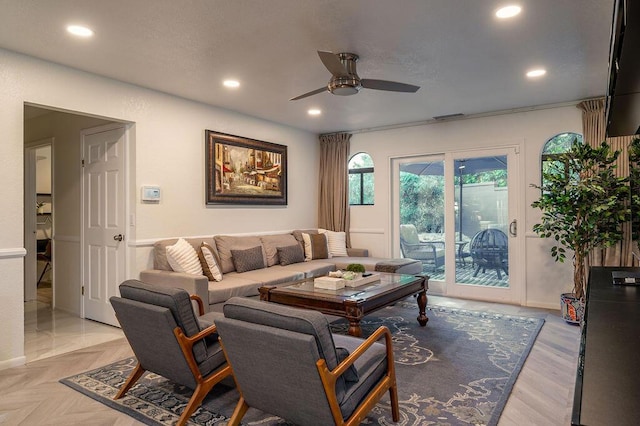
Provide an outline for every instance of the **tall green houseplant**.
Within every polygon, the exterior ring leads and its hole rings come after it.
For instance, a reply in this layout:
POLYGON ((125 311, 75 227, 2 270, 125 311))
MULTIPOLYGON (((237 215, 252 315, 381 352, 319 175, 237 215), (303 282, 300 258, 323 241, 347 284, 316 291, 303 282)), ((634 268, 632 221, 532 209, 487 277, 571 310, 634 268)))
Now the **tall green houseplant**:
POLYGON ((628 147, 629 163, 630 168, 629 173, 630 188, 631 194, 630 199, 631 203, 632 239, 636 243, 640 251, 640 138, 634 138, 628 147))
POLYGON ((630 213, 628 195, 629 191, 626 178, 615 177, 615 162, 620 152, 612 150, 604 141, 597 149, 587 144, 574 143, 569 151, 558 156, 558 161, 551 162, 543 172, 542 185, 531 185, 541 190, 540 198, 532 203, 532 207, 542 209, 542 220, 532 228, 540 237, 553 238, 555 242, 551 249, 551 254, 555 261, 564 262, 567 255, 567 250, 573 252, 573 292, 576 298, 583 299, 586 287, 586 258, 592 249, 612 246, 622 240, 622 224, 629 220, 630 213))

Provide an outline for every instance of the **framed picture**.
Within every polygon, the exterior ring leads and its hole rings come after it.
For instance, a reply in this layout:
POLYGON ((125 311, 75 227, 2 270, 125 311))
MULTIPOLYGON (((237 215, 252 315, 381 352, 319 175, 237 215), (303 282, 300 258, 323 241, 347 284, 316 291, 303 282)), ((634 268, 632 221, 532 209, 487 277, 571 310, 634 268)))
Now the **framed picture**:
POLYGON ((244 204, 267 205, 287 205, 287 146, 206 130, 206 204, 244 204))

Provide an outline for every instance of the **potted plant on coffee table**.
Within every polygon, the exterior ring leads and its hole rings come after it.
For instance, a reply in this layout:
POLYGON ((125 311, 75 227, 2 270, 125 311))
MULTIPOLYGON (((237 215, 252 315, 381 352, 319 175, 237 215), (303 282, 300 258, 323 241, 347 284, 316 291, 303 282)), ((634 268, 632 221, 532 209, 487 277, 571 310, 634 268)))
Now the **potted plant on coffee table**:
POLYGON ((568 322, 579 323, 582 319, 587 278, 587 258, 592 249, 612 246, 622 239, 622 224, 629 220, 628 186, 627 179, 615 176, 615 162, 620 152, 612 150, 608 144, 604 142, 596 149, 587 144, 576 143, 565 153, 557 156, 557 161, 546 162, 541 186, 531 185, 541 190, 540 198, 531 204, 542 211, 541 222, 533 226, 533 231, 541 237, 553 238, 554 242, 550 253, 556 262, 564 262, 568 251, 573 253, 573 292, 561 295, 563 318, 568 322))

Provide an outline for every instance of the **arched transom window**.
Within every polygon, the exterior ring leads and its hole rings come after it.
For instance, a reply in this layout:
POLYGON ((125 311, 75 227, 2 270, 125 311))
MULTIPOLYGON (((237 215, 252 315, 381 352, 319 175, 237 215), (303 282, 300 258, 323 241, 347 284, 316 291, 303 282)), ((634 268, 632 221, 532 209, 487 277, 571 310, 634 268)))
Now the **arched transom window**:
POLYGON ((374 165, 371 157, 368 153, 361 152, 352 156, 348 163, 349 183, 349 205, 374 205, 374 165))

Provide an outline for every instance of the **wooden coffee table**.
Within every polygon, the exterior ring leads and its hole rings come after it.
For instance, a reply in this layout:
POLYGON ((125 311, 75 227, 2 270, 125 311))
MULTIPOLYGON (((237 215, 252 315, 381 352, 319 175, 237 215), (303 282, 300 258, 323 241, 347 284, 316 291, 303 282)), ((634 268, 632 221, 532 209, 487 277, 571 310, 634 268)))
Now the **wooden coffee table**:
POLYGON ((429 320, 426 315, 428 276, 419 276, 385 273, 375 273, 380 275, 380 280, 354 288, 347 287, 337 290, 330 290, 315 288, 313 278, 298 281, 293 284, 282 286, 264 286, 259 289, 261 300, 292 306, 314 310, 327 314, 346 318, 349 322, 348 334, 359 337, 362 333, 360 323, 364 316, 413 294, 417 295, 417 301, 419 314, 417 320, 421 326, 425 326, 429 320))

